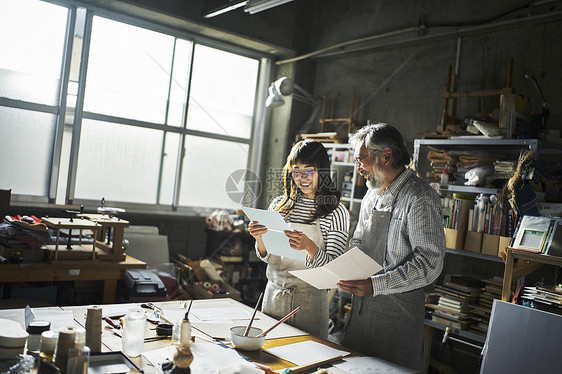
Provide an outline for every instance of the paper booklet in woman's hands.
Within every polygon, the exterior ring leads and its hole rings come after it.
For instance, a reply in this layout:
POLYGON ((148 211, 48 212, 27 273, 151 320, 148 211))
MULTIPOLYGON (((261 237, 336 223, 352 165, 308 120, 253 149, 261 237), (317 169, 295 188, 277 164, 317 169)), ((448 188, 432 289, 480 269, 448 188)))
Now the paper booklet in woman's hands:
POLYGON ((342 255, 322 267, 300 270, 288 271, 293 275, 312 285, 318 289, 322 289, 337 288, 338 281, 343 280, 360 280, 368 278, 382 270, 382 266, 358 248, 354 247, 342 255))
POLYGON ((262 236, 263 241, 268 253, 304 261, 304 251, 299 251, 290 247, 288 238, 284 233, 285 230, 291 231, 291 229, 283 219, 279 212, 245 207, 241 208, 248 217, 253 221, 259 222, 259 224, 266 226, 268 230, 267 233, 262 236))

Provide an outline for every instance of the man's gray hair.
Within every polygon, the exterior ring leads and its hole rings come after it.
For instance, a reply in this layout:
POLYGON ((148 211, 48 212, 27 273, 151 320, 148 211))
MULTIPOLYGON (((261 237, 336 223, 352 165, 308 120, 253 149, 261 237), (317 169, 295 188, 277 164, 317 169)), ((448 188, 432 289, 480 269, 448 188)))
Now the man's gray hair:
POLYGON ((410 163, 410 155, 405 145, 401 133, 394 127, 385 123, 376 123, 367 125, 358 130, 349 140, 349 143, 354 147, 360 142, 362 142, 369 152, 376 155, 379 152, 385 148, 390 147, 392 150, 392 155, 391 166, 397 170, 410 163))

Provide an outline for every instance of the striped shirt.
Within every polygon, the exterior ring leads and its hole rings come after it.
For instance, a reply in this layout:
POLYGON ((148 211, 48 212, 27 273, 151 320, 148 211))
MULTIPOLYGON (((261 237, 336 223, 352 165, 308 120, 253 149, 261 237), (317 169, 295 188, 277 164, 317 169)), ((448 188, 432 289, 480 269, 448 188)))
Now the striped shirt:
MULTIPOLYGON (((341 202, 334 211, 323 217, 319 218, 319 223, 326 250, 318 250, 312 260, 307 253, 305 257, 305 267, 312 268, 322 266, 343 254, 346 250, 349 232, 349 224, 350 218, 348 210, 341 202)), ((300 196, 294 206, 293 211, 283 218, 289 223, 294 223, 315 224, 315 221, 311 222, 314 210, 314 200, 300 196)), ((281 199, 282 195, 273 200, 268 209, 272 210, 281 199)), ((268 256, 262 259, 266 262, 268 256)))
POLYGON ((368 225, 372 211, 392 210, 391 221, 389 226, 384 265, 384 271, 371 277, 373 286, 373 297, 379 294, 386 295, 405 292, 420 288, 430 284, 437 279, 442 270, 445 251, 446 246, 443 225, 442 209, 439 196, 428 184, 420 179, 410 170, 406 170, 397 177, 382 195, 378 195, 376 190, 370 189, 362 202, 359 219, 356 230, 350 242, 350 248, 356 246, 367 252, 362 241, 363 232, 368 225))

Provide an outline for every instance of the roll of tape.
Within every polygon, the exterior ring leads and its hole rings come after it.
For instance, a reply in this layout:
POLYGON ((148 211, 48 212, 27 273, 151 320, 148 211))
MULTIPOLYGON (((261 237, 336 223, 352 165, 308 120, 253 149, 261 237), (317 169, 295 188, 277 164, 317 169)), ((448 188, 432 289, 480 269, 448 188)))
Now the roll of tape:
POLYGON ((215 284, 212 284, 211 288, 215 291, 217 291, 221 288, 220 287, 217 283, 213 283, 215 284))
POLYGON ((203 283, 203 287, 208 290, 209 288, 210 290, 212 286, 211 282, 208 281, 203 283))

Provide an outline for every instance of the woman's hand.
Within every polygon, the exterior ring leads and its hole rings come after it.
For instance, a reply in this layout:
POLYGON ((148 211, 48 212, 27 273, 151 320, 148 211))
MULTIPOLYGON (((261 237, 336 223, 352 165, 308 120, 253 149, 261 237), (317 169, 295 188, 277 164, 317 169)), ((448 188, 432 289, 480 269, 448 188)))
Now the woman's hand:
POLYGON ((310 257, 313 258, 316 253, 318 249, 317 245, 305 234, 294 229, 290 231, 288 230, 283 231, 289 240, 290 247, 296 250, 306 250, 310 257))
POLYGON ((253 221, 251 222, 250 222, 248 230, 249 232, 256 240, 261 239, 261 236, 265 234, 268 230, 266 226, 262 225, 260 225, 257 221, 253 221))

